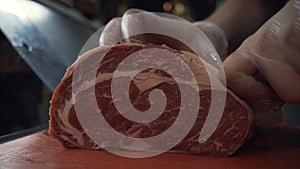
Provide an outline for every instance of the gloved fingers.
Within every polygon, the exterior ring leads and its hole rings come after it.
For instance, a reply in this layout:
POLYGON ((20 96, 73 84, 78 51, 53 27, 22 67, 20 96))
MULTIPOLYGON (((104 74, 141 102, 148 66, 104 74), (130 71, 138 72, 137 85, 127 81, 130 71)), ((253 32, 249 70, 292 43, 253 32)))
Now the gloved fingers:
POLYGON ((222 81, 222 79, 226 78, 226 82, 227 86, 237 94, 244 99, 254 107, 258 109, 273 111, 277 111, 281 107, 282 103, 269 85, 255 78, 255 76, 258 72, 256 65, 252 63, 252 62, 249 58, 249 54, 246 48, 242 45, 242 46, 229 56, 224 62, 223 66, 225 73, 225 77, 220 77, 222 81))
POLYGON ((172 45, 174 41, 174 40, 167 36, 164 36, 164 32, 165 26, 163 22, 167 20, 160 16, 153 13, 138 9, 128 9, 124 14, 122 18, 122 24, 121 28, 122 30, 122 34, 124 38, 124 41, 128 43, 139 43, 143 44, 147 43, 160 45, 165 44, 171 47, 179 49, 173 46, 172 45))
POLYGON ((212 43, 214 47, 215 47, 221 58, 223 60, 227 57, 228 43, 226 35, 224 31, 217 25, 213 23, 205 21, 201 21, 197 22, 192 23, 203 32, 205 32, 204 33, 212 43))
POLYGON ((99 42, 100 46, 106 45, 109 46, 114 45, 120 42, 123 38, 121 30, 121 25, 122 19, 121 17, 117 17, 113 19, 107 24, 106 24, 105 28, 104 28, 100 37, 99 42))
POLYGON ((128 9, 123 15, 128 15, 140 13, 148 12, 148 11, 140 9, 134 8, 130 8, 132 9, 128 9))
MULTIPOLYGON (((196 28, 192 29, 192 25, 186 21, 173 17, 173 19, 171 15, 158 15, 153 13, 135 9, 131 9, 126 12, 123 16, 122 23, 122 29, 123 37, 130 37, 133 35, 144 34, 142 35, 149 34, 153 34, 149 36, 138 36, 143 40, 147 40, 146 42, 150 43, 159 44, 165 43, 167 46, 169 43, 173 43, 172 40, 183 41, 181 42, 187 41, 192 43, 194 38, 195 40, 196 28)), ((190 44, 186 44, 187 46, 190 44)), ((179 50, 181 49, 176 48, 179 50)))
MULTIPOLYGON (((106 45, 110 46, 119 43, 124 43, 124 39, 123 35, 124 33, 126 38, 126 33, 128 29, 131 29, 130 25, 126 25, 129 26, 128 28, 124 27, 125 32, 123 32, 121 28, 122 22, 122 17, 115 17, 117 18, 113 18, 110 22, 108 22, 103 30, 101 35, 99 41, 100 46, 106 45)), ((136 9, 129 9, 124 13, 124 17, 125 16, 137 13, 145 12, 147 12, 142 10, 136 9)))
MULTIPOLYGON (((251 50, 248 56, 252 63, 258 68, 259 72, 263 75, 270 85, 280 98, 286 102, 291 103, 295 103, 300 102, 300 79, 299 68, 300 60, 299 62, 300 53, 292 51, 286 47, 283 47, 273 41, 269 40, 262 43, 260 50, 251 50)), ((254 44, 251 46, 255 46, 254 44)))
POLYGON ((179 50, 191 51, 191 49, 180 40, 182 40, 181 36, 177 37, 172 36, 172 32, 169 31, 169 27, 165 25, 173 23, 174 29, 177 27, 182 27, 181 22, 175 21, 177 20, 172 21, 171 19, 162 17, 152 13, 139 10, 133 9, 133 12, 130 10, 126 12, 123 16, 122 23, 122 32, 126 42, 129 43, 153 44, 160 45, 166 45, 172 48, 179 50))
POLYGON ((158 14, 143 11, 134 9, 132 11, 128 11, 123 15, 121 28, 122 30, 123 36, 128 42, 147 43, 155 44, 160 45, 164 44, 170 47, 178 50, 189 51, 198 54, 201 58, 215 66, 218 67, 220 63, 219 59, 216 52, 211 45, 204 34, 205 33, 201 33, 197 27, 189 22, 170 15, 158 14))
POLYGON ((248 45, 252 52, 251 57, 252 61, 268 81, 269 83, 280 98, 289 103, 300 103, 300 0, 292 0, 283 7, 280 11, 264 24, 262 28, 257 31, 253 37, 252 43, 248 45))
POLYGON ((155 16, 151 16, 154 14, 138 9, 128 9, 124 14, 122 18, 122 22, 121 26, 122 34, 125 39, 125 41, 129 43, 129 42, 146 43, 145 40, 144 34, 147 30, 145 29, 148 27, 152 28, 153 24, 157 24, 157 22, 159 23, 160 18, 159 18, 155 16))
POLYGON ((300 4, 299 0, 291 0, 288 4, 269 20, 253 35, 247 38, 240 47, 225 60, 224 67, 228 87, 252 104, 261 105, 266 105, 273 106, 269 109, 276 109, 280 103, 276 96, 288 103, 300 103, 300 79, 299 68, 300 64, 299 60, 300 56, 300 37, 299 26, 300 4), (261 73, 268 82, 268 84, 263 83, 255 78, 255 76, 258 72, 261 73))
POLYGON ((278 60, 278 62, 283 62, 293 66, 292 67, 299 73, 300 69, 300 55, 299 57, 300 49, 300 0, 291 1, 281 10, 262 26, 262 27, 257 33, 260 37, 254 47, 258 54, 265 57, 270 58, 274 60, 278 60))

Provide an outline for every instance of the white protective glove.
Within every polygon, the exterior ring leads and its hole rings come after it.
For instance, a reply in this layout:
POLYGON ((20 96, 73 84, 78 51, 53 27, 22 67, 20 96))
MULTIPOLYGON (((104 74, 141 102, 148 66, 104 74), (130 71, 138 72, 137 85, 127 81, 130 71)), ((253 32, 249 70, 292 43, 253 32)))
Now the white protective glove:
POLYGON ((222 60, 223 60, 227 57, 228 43, 225 32, 217 25, 211 22, 205 21, 197 21, 199 22, 194 22, 194 25, 200 29, 208 38, 211 42, 219 54, 222 60))
MULTIPOLYGON (((146 13, 146 11, 141 10, 137 9, 130 9, 126 12, 125 12, 122 18, 117 18, 113 19, 108 23, 104 29, 100 38, 100 45, 113 45, 115 44, 125 37, 133 34, 138 31, 145 31, 149 28, 154 29, 158 32, 170 32, 172 35, 172 32, 176 33, 182 39, 186 39, 192 44, 197 45, 201 45, 201 43, 195 34, 199 32, 196 28, 200 29, 207 37, 211 42, 216 49, 222 59, 226 58, 228 44, 226 38, 225 34, 222 29, 218 26, 212 23, 206 21, 196 22, 193 24, 197 27, 191 27, 191 24, 186 21, 180 22, 176 19, 159 16, 149 12, 145 15, 137 16, 133 14, 142 13, 146 13), (131 14, 134 17, 130 17, 131 14), (180 32, 180 35, 177 33, 180 32)), ((178 50, 186 50, 185 46, 173 41, 175 40, 155 36, 157 37, 153 37, 147 38, 140 37, 136 39, 130 39, 126 42, 138 42, 143 43, 165 44, 178 50)))
POLYGON ((300 103, 300 0, 291 0, 276 14, 271 18, 256 32, 245 40, 240 47, 227 58, 224 63, 224 69, 226 76, 226 82, 228 87, 255 107, 259 107, 263 109, 276 111, 280 108, 282 104, 281 100, 288 103, 300 103), (264 77, 257 77, 258 73, 264 77))

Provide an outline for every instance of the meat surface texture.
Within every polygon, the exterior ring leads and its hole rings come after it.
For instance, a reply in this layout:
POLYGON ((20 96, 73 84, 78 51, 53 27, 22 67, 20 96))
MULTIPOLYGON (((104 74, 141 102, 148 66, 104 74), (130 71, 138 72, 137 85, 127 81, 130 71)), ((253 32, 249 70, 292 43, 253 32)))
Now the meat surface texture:
MULTIPOLYGON (((199 57, 191 53, 179 51, 163 46, 150 45, 128 44, 122 44, 111 47, 108 51, 107 47, 98 47, 80 56, 74 64, 69 67, 62 80, 54 92, 50 105, 50 114, 49 135, 57 138, 65 147, 89 149, 101 149, 101 147, 94 142, 83 128, 78 119, 74 106, 74 99, 72 93, 72 85, 75 66, 82 67, 88 66, 91 64, 99 64, 98 68, 95 83, 87 83, 82 90, 94 90, 98 107, 108 124, 118 132, 126 136, 137 138, 146 138, 155 136, 161 134, 171 126, 175 121, 181 108, 181 96, 179 86, 171 75, 161 70, 150 68, 136 74, 134 78, 130 83, 128 90, 130 102, 135 109, 142 112, 150 108, 149 93, 155 89, 162 90, 167 99, 164 111, 159 117, 150 122, 144 123, 129 120, 119 113, 114 103, 111 90, 112 78, 114 72, 122 61, 128 56, 135 52, 147 49, 161 49, 170 52, 183 60, 185 64, 189 66, 195 77, 199 89, 198 92, 200 100, 197 117, 192 127, 183 139, 169 151, 171 152, 217 156, 229 156, 235 153, 252 136, 253 124, 253 115, 252 111, 246 103, 240 99, 232 92, 224 87, 217 79, 216 72, 213 77, 208 77, 207 68, 211 69, 213 73, 215 70, 211 65, 205 68, 199 57), (215 130, 208 139, 203 142, 199 142, 199 136, 207 118, 211 104, 211 95, 212 91, 219 92, 225 91, 226 99, 224 110, 215 130), (97 63, 97 56, 102 55, 105 51, 107 53, 100 63, 97 63), (211 83, 216 83, 216 87, 212 87, 211 83)), ((155 55, 150 53, 149 58, 155 55)))

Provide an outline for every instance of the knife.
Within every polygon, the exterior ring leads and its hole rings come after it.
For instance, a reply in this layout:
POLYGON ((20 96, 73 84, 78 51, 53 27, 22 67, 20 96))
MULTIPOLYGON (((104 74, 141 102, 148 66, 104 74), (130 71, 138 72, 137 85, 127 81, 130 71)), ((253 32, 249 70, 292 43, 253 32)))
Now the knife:
POLYGON ((68 66, 72 64, 77 57, 79 51, 84 43, 95 30, 89 27, 75 21, 59 13, 54 10, 33 1, 23 0, 11 0, 0 3, 0 29, 15 50, 50 90, 53 92, 57 85, 58 85, 68 66))

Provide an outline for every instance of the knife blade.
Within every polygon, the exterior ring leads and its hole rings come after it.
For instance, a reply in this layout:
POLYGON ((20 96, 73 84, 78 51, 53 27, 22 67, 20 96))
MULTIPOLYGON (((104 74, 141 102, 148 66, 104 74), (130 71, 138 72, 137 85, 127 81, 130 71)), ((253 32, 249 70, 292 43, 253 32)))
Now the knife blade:
POLYGON ((13 47, 29 66, 52 92, 56 88, 65 72, 67 67, 72 64, 77 57, 81 47, 88 38, 95 30, 76 22, 57 12, 34 1, 14 0, 2 2, 0 8, 0 27, 2 32, 13 47))

